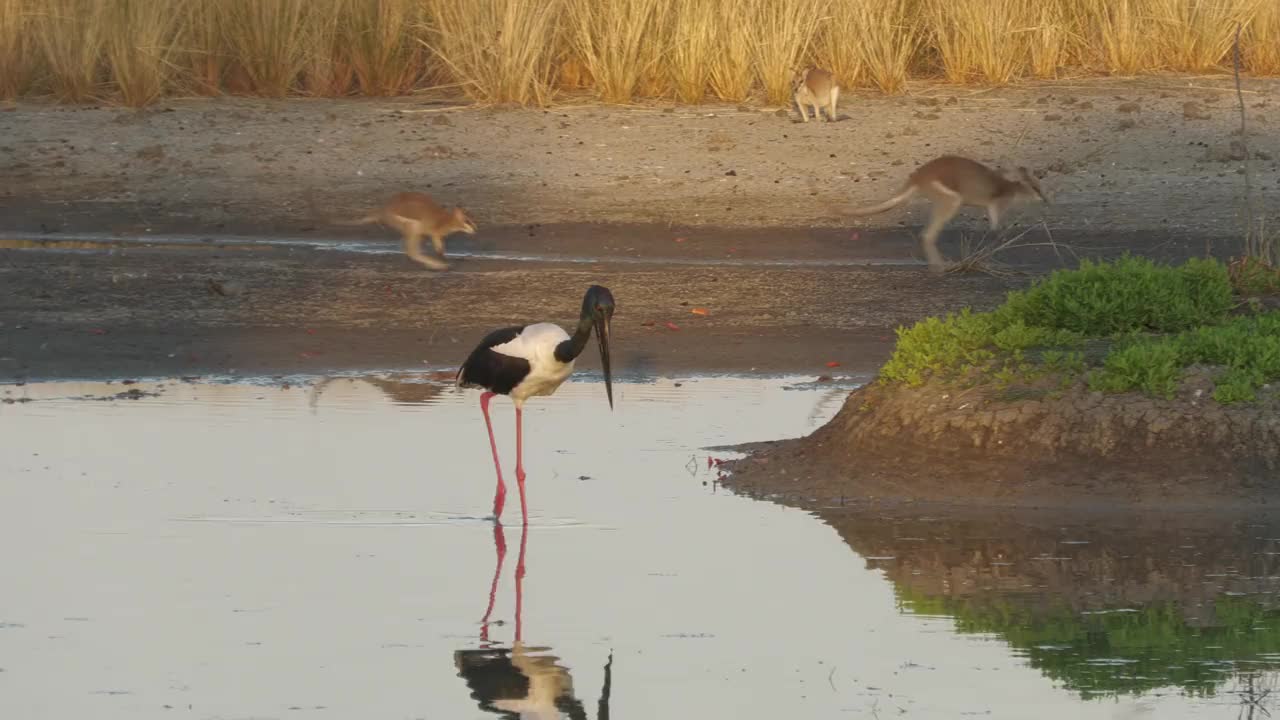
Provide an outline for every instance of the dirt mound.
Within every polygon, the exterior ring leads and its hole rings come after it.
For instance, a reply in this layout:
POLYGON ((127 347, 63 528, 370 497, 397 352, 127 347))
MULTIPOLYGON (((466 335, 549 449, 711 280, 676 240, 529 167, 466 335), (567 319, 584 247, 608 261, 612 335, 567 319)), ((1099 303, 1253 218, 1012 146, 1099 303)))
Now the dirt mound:
POLYGON ((1175 398, 1164 400, 1133 393, 1103 395, 1078 384, 1064 390, 1018 390, 987 385, 968 388, 934 381, 918 387, 873 384, 853 392, 835 418, 808 437, 756 446, 752 456, 732 464, 728 485, 753 494, 786 495, 809 502, 879 499, 918 500, 985 504, 1086 506, 1115 503, 1231 506, 1263 502, 1280 490, 1280 397, 1271 389, 1258 403, 1223 405, 1214 401, 1203 375, 1193 377, 1175 398))

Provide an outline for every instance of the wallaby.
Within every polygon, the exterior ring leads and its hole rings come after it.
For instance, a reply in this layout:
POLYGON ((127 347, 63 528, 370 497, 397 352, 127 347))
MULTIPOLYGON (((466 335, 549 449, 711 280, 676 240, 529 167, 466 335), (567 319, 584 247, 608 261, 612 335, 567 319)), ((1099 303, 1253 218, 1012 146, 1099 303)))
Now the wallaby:
POLYGON ((828 121, 835 121, 837 117, 836 107, 839 94, 839 89, 831 72, 814 67, 808 67, 797 72, 793 79, 793 98, 803 121, 808 122, 806 105, 812 108, 815 119, 821 120, 820 106, 827 109, 828 121))
POLYGON ((836 85, 836 78, 826 70, 810 67, 797 72, 791 82, 791 97, 796 101, 796 108, 800 110, 800 119, 809 122, 809 115, 805 113, 805 104, 813 108, 813 119, 818 120, 822 119, 822 111, 818 108, 827 108, 827 122, 836 122, 836 100, 840 99, 840 86, 836 85))
POLYGON ((902 204, 919 191, 933 202, 930 222, 922 234, 923 248, 931 270, 937 272, 944 270, 944 261, 937 249, 937 239, 942 229, 964 205, 986 207, 992 230, 998 228, 1001 216, 1016 200, 1038 197, 1045 203, 1049 202, 1036 179, 1023 167, 1017 168, 1020 180, 1012 180, 980 163, 964 157, 947 155, 930 161, 916 169, 909 177, 898 195, 876 206, 853 210, 852 216, 867 216, 884 212, 902 204))
POLYGON ((431 269, 445 270, 450 267, 444 260, 445 251, 444 240, 450 233, 459 232, 474 235, 477 229, 460 206, 447 211, 426 194, 417 192, 402 192, 394 195, 381 207, 355 221, 338 221, 338 225, 357 225, 380 223, 402 232, 405 252, 413 260, 431 269), (425 255, 421 252, 421 240, 424 235, 430 237, 439 260, 425 255))

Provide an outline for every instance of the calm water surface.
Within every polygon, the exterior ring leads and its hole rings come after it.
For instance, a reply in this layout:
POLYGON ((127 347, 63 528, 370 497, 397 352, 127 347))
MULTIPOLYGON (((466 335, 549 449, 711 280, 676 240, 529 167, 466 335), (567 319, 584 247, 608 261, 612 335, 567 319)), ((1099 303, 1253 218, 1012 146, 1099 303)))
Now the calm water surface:
MULTIPOLYGON (((571 382, 552 398, 532 400, 524 417, 531 527, 523 534, 513 486, 501 532, 486 520, 495 482, 477 396, 415 377, 383 376, 284 387, 246 382, 57 383, 0 387, 0 515, 0 559, 7 581, 0 596, 0 718, 472 718, 515 717, 712 718, 1260 718, 1277 709, 1272 693, 1280 666, 1279 521, 1266 514, 1239 518, 871 515, 836 508, 810 513, 730 495, 717 487, 708 446, 805 434, 835 414, 848 388, 788 379, 710 378, 620 384, 612 413, 597 382, 571 382), (101 399, 132 391, 141 399, 101 399)), ((514 481, 513 412, 498 399, 494 418, 509 480, 514 481)))

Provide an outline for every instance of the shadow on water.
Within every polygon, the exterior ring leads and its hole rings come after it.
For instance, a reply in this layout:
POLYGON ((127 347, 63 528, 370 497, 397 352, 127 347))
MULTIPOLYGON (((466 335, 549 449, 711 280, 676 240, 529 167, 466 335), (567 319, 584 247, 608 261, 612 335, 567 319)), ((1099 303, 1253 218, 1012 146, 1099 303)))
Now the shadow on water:
POLYGON ((901 610, 912 615, 950 619, 957 633, 998 637, 1045 675, 1085 698, 1138 694, 1170 686, 1192 695, 1211 696, 1234 678, 1255 691, 1259 682, 1275 684, 1270 672, 1280 668, 1280 521, 1272 517, 1174 516, 1062 516, 1043 513, 922 517, 898 514, 874 516, 825 511, 820 514, 867 564, 885 573, 901 610))
MULTIPOLYGON (((495 553, 495 569, 481 626, 479 647, 455 650, 454 659, 459 676, 464 679, 480 709, 507 718, 559 718, 562 713, 572 720, 586 720, 588 716, 583 703, 575 694, 572 675, 547 646, 530 646, 523 641, 523 586, 528 534, 527 526, 521 529, 519 553, 514 575, 515 597, 514 640, 509 648, 489 641, 489 630, 506 554, 505 529, 496 523, 493 530, 495 553)), ((597 706, 596 720, 608 720, 612 680, 613 657, 611 652, 603 668, 604 679, 597 706)))

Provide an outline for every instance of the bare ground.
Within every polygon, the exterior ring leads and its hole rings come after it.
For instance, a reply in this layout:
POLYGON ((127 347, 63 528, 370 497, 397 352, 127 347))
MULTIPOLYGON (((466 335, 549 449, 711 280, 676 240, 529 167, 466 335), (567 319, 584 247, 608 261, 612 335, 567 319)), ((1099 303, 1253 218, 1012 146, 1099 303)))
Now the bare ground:
MULTIPOLYGON (((1027 277, 929 276, 920 266, 915 238, 926 211, 921 203, 854 223, 840 209, 888 197, 914 165, 946 151, 1037 171, 1055 203, 1017 210, 1008 234, 1071 245, 1080 256, 1112 255, 1127 250, 1165 258, 1237 251, 1243 205, 1234 95, 1227 78, 1163 77, 1129 81, 1094 80, 983 91, 919 84, 907 97, 849 96, 837 124, 805 123, 771 108, 573 105, 547 110, 466 107, 437 100, 173 100, 146 111, 30 104, 0 106, 0 247, 0 321, 0 378, 285 372, 454 365, 489 327, 528 320, 571 320, 584 285, 604 281, 620 300, 617 339, 620 370, 637 375, 680 371, 873 372, 889 351, 894 326, 965 305, 988 308, 1027 277), (428 273, 403 258, 388 230, 333 226, 404 188, 464 204, 480 225, 479 235, 450 239, 450 252, 461 256, 447 274, 428 273), (106 244, 60 244, 89 236, 106 244), (258 241, 283 239, 294 243, 265 247, 258 241)), ((1274 214, 1280 184, 1277 81, 1248 80, 1246 97, 1256 186, 1274 214)), ((1028 272, 1044 272, 1074 256, 1040 247, 1006 257, 1028 272)), ((981 212, 968 212, 944 235, 943 252, 958 256, 963 234, 977 239, 985 228, 981 212)))

